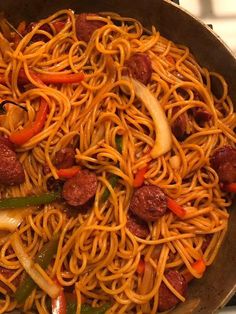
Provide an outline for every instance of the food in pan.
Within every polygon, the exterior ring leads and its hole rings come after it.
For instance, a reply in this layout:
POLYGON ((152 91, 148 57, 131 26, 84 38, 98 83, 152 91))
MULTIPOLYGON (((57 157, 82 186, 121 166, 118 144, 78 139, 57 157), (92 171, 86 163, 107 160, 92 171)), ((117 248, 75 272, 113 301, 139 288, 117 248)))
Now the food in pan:
POLYGON ((115 13, 88 13, 77 14, 70 10, 61 10, 45 19, 31 23, 21 22, 18 26, 18 33, 12 32, 3 17, 0 22, 0 96, 1 100, 0 133, 0 181, 1 185, 0 216, 0 294, 1 314, 19 307, 23 312, 32 311, 41 313, 157 313, 168 310, 185 301, 190 280, 202 278, 207 267, 213 263, 226 233, 229 216, 227 209, 231 205, 232 193, 236 191, 236 161, 235 136, 236 118, 226 83, 221 75, 211 72, 200 66, 187 48, 162 37, 154 26, 149 32, 135 19, 122 17, 115 13), (211 89, 213 76, 222 84, 217 96, 211 89))

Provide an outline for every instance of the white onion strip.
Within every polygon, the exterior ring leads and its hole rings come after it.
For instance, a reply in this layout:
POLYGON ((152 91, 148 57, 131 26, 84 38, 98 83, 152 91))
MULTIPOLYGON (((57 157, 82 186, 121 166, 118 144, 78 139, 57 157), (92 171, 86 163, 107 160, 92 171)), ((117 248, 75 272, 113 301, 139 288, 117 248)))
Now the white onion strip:
POLYGON ((60 291, 60 287, 53 282, 49 276, 45 273, 45 277, 43 277, 41 273, 36 269, 35 264, 25 251, 21 240, 17 232, 12 235, 12 239, 11 244, 13 248, 18 259, 23 267, 28 274, 40 288, 52 298, 56 298, 59 295, 60 291))
POLYGON ((158 100, 154 96, 145 85, 138 81, 130 77, 122 77, 126 80, 130 81, 133 85, 136 96, 141 100, 146 107, 150 114, 152 118, 154 123, 156 136, 154 145, 152 150, 150 153, 152 158, 157 158, 164 154, 170 150, 172 146, 172 135, 170 127, 164 111, 158 100))

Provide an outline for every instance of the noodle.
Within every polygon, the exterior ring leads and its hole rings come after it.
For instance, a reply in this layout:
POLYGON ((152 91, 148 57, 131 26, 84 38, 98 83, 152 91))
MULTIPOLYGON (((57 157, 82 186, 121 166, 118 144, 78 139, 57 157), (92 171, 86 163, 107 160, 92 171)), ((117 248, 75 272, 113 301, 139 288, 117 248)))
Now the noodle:
MULTIPOLYGON (((235 147, 236 139, 235 135, 236 117, 225 80, 221 75, 200 67, 188 49, 163 38, 153 26, 152 32, 147 32, 138 21, 111 13, 89 16, 88 20, 98 20, 104 23, 88 43, 78 40, 76 34, 76 15, 70 10, 61 10, 36 24, 32 31, 24 36, 14 50, 6 52, 8 63, 4 57, 0 58, 0 73, 4 75, 6 84, 0 84, 0 97, 12 99, 26 108, 28 113, 9 105, 5 116, 1 118, 0 133, 8 136, 14 131, 34 121, 39 108, 39 99, 43 98, 50 108, 43 129, 16 150, 25 171, 26 181, 19 186, 1 188, 1 198, 44 193, 47 189, 47 180, 52 176, 58 180, 58 173, 54 163, 55 154, 61 149, 70 145, 76 148, 76 161, 79 166, 96 173, 98 185, 94 201, 87 212, 78 212, 76 216, 68 216, 68 205, 57 202, 35 209, 24 218, 17 231, 28 255, 33 259, 43 246, 55 234, 60 235, 57 252, 46 273, 36 264, 37 271, 45 277, 55 278, 64 289, 74 289, 77 302, 77 314, 81 309, 82 299, 95 307, 110 301, 109 313, 157 313, 160 288, 162 281, 181 302, 186 299, 171 285, 164 272, 171 269, 187 270, 196 278, 202 277, 191 265, 203 256, 207 267, 212 264, 219 250, 227 230, 229 215, 226 209, 232 202, 220 188, 217 173, 210 167, 209 158, 217 147, 227 144, 235 147), (171 151, 153 160, 148 153, 155 141, 155 125, 146 107, 136 97, 131 83, 123 78, 123 69, 126 60, 136 53, 146 53, 152 61, 152 79, 147 87, 159 101, 171 126, 182 115, 197 107, 207 110, 213 118, 202 126, 191 117, 187 122, 187 138, 183 141, 178 141, 173 134, 171 151), (181 219, 169 211, 154 223, 148 223, 150 234, 145 239, 135 236, 126 226, 129 203, 134 191, 133 184, 135 172, 149 164, 145 177, 145 183, 159 186, 168 197, 175 199, 186 211, 186 216, 181 219), (44 84, 37 79, 37 74, 54 74, 59 72, 66 74, 83 72, 86 78, 77 84, 44 84), (141 259, 147 262, 152 272, 153 282, 142 289, 142 277, 136 270, 141 259), (217 78, 222 87, 222 94, 218 99, 211 90, 211 77, 217 78), (28 84, 25 89, 19 87, 20 69, 24 69, 28 84), (123 136, 123 149, 121 154, 116 147, 116 136, 123 136), (35 34, 47 36, 47 42, 31 42, 35 34), (66 21, 63 29, 57 34, 54 21, 66 21), (212 236, 207 249, 203 253, 202 246, 208 234, 212 236), (106 202, 100 202, 106 187, 111 195, 106 202), (171 164, 171 156, 178 156, 179 163, 176 169, 171 164), (47 23, 54 31, 54 35, 40 28, 47 23), (118 183, 114 187, 110 180, 112 175, 118 177, 118 183), (49 173, 44 173, 44 165, 49 166, 49 173), (175 60, 174 64, 168 61, 168 55, 175 60), (160 256, 153 254, 157 248, 160 256), (36 76, 31 72, 32 67, 36 76)), ((6 279, 0 273, 0 278, 11 291, 16 292, 15 278, 20 277, 24 270, 11 247, 11 236, 0 243, 0 266, 15 271, 14 275, 6 279)), ((46 293, 39 289, 35 289, 20 308, 25 312, 36 308, 39 313, 49 313, 46 293)), ((0 314, 20 306, 1 285, 0 314)))

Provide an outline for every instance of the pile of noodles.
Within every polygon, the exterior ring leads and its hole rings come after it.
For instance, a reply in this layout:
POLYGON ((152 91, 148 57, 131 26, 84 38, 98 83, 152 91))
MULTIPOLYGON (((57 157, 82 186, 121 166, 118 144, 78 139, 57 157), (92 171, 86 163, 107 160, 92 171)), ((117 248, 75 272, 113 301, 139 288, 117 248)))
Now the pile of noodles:
MULTIPOLYGON (((138 21, 130 18, 123 18, 113 13, 88 18, 102 20, 107 24, 97 30, 88 44, 77 40, 75 26, 75 14, 69 10, 62 10, 39 22, 38 27, 24 37, 8 57, 0 59, 0 71, 7 80, 7 86, 0 85, 0 98, 13 100, 28 108, 27 113, 18 108, 9 106, 6 116, 2 117, 0 131, 4 136, 33 120, 38 109, 40 96, 46 100, 50 109, 44 129, 25 144, 16 149, 26 175, 26 182, 17 187, 1 188, 1 197, 20 196, 40 193, 47 190, 46 181, 52 175, 57 178, 56 170, 53 165, 53 158, 58 150, 72 144, 76 149, 76 163, 96 173, 98 180, 98 186, 94 202, 89 211, 70 218, 63 209, 66 205, 54 203, 39 209, 35 208, 24 219, 18 230, 21 239, 29 256, 33 258, 45 242, 49 241, 54 233, 61 234, 56 256, 48 270, 49 277, 57 279, 61 286, 75 288, 79 312, 82 295, 93 307, 110 301, 112 313, 158 313, 158 291, 162 281, 168 284, 164 274, 165 270, 186 268, 197 278, 201 277, 192 267, 193 262, 202 257, 202 244, 207 235, 213 235, 203 256, 208 267, 214 261, 227 229, 229 215, 226 209, 231 203, 220 189, 217 174, 210 166, 209 157, 217 146, 228 144, 235 146, 236 139, 233 130, 236 125, 236 117, 233 111, 233 105, 227 93, 227 85, 220 75, 201 68, 186 47, 178 45, 162 37, 154 27, 150 33, 146 32, 138 21), (187 128, 189 136, 181 143, 172 135, 172 149, 163 156, 153 159, 146 152, 153 146, 155 138, 154 124, 145 106, 135 97, 131 83, 122 79, 122 68, 125 62, 133 53, 146 52, 152 61, 153 75, 147 87, 159 101, 164 110, 170 125, 182 113, 197 106, 207 109, 213 118, 202 126, 189 117, 187 128), (149 166, 145 183, 157 185, 186 209, 187 214, 182 220, 169 211, 155 223, 149 223, 150 235, 145 240, 134 236, 126 227, 127 213, 133 190, 133 183, 135 172, 148 162, 149 166), (30 68, 39 73, 74 73, 85 72, 85 78, 80 84, 58 84, 43 86, 29 75, 30 68), (148 288, 143 289, 143 278, 136 271, 141 255, 152 268, 153 279, 148 288), (54 36, 39 29, 42 24, 64 19, 68 21, 62 31, 54 36), (211 79, 214 75, 222 84, 223 94, 218 100, 211 92, 211 79), (23 91, 17 83, 20 68, 25 70, 31 85, 23 91), (43 33, 51 39, 46 43, 40 42, 29 43, 34 33, 43 33), (117 135, 123 135, 123 153, 117 152, 115 140, 117 135), (107 186, 111 195, 105 203, 101 203, 101 196, 107 186), (119 177, 119 183, 113 188, 109 181, 111 173, 119 177), (50 168, 52 174, 44 175, 43 168, 46 163, 50 168), (167 54, 176 60, 175 65, 168 61, 167 54), (172 156, 177 156, 178 163, 174 165, 172 156), (187 100, 182 96, 183 92, 189 95, 187 100), (112 64, 110 68, 107 60, 112 58, 112 64), (182 109, 173 114, 176 106, 182 109), (196 90, 200 98, 196 98, 196 90)), ((15 270, 15 274, 7 280, 0 277, 12 290, 16 289, 12 281, 24 271, 11 248, 11 237, 0 242, 0 266, 15 270)), ((24 313, 35 307, 39 313, 48 313, 45 293, 36 288, 22 307, 24 313)), ((18 305, 7 293, 3 294, 0 301, 0 313, 14 309, 18 305)), ((174 293, 184 302, 183 298, 172 288, 174 293)))

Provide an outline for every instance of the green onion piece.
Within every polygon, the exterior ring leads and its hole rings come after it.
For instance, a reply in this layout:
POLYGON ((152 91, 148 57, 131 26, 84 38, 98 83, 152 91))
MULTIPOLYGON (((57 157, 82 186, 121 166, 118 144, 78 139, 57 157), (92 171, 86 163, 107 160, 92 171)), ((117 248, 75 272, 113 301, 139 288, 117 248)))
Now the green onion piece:
MULTIPOLYGON (((110 308, 110 304, 108 302, 100 307, 94 308, 87 304, 83 304, 81 305, 81 309, 80 314, 105 314, 108 309, 110 308)), ((76 314, 77 306, 77 301, 75 300, 65 300, 67 301, 66 308, 66 314, 76 314)))
POLYGON ((117 135, 115 140, 118 152, 121 154, 122 154, 122 136, 119 136, 117 135))
POLYGON ((69 301, 66 297, 66 314, 76 314, 77 307, 77 303, 76 299, 70 299, 69 301))
MULTIPOLYGON (((122 136, 119 136, 117 135, 115 140, 116 142, 117 150, 120 152, 118 153, 122 153, 122 136)), ((113 188, 115 187, 119 179, 119 177, 113 174, 112 174, 109 179, 109 182, 113 188)), ((110 194, 110 192, 108 188, 106 188, 101 198, 102 202, 104 202, 109 198, 110 194)))
MULTIPOLYGON (((49 265, 54 255, 56 254, 58 245, 59 237, 58 235, 54 235, 50 241, 43 246, 36 256, 35 261, 35 263, 39 264, 43 269, 46 269, 49 265)), ((15 293, 15 298, 18 303, 23 303, 31 293, 32 293, 33 289, 37 287, 36 283, 33 280, 25 271, 24 273, 24 278, 21 282, 15 293)))
MULTIPOLYGON (((112 174, 109 179, 109 181, 110 185, 114 188, 116 185, 119 179, 119 177, 113 174, 112 174)), ((106 188, 103 193, 102 195, 102 199, 101 197, 102 202, 104 202, 109 198, 110 194, 110 192, 108 188, 106 188)))
POLYGON ((0 209, 9 208, 21 208, 25 207, 43 205, 48 204, 61 198, 61 193, 57 192, 53 192, 51 193, 46 193, 39 195, 28 196, 24 197, 20 197, 10 198, 0 199, 0 209))
POLYGON ((107 303, 101 306, 102 307, 94 308, 89 305, 83 304, 81 307, 81 309, 80 314, 105 314, 108 309, 110 308, 110 304, 107 303))

